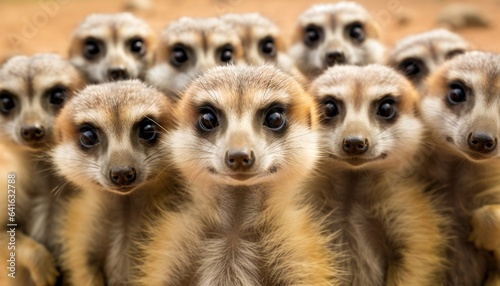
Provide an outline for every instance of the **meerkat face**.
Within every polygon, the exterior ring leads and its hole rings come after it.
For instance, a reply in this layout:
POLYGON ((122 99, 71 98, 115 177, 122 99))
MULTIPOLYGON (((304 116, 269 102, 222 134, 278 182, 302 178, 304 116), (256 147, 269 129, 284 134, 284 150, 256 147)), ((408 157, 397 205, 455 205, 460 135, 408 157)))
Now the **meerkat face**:
POLYGON ((23 56, 16 56, 9 59, 0 70, 0 134, 2 141, 12 146, 17 146, 32 151, 43 150, 51 144, 53 140, 52 128, 54 119, 68 99, 84 84, 83 77, 71 64, 58 55, 52 54, 40 54, 31 57, 23 56))
POLYGON ((229 67, 213 69, 192 84, 178 105, 177 112, 179 124, 169 141, 172 147, 174 160, 186 177, 194 183, 246 186, 295 181, 304 177, 313 166, 317 157, 315 103, 295 80, 272 67, 229 67))
POLYGON ((155 55, 156 43, 155 35, 153 31, 145 21, 137 18, 129 13, 121 13, 117 14, 94 14, 87 17, 74 32, 71 42, 69 57, 71 62, 79 69, 84 72, 89 80, 94 83, 100 83, 119 80, 139 78, 143 79, 148 68, 153 64, 155 55))
POLYGON ((397 43, 390 55, 388 60, 388 64, 399 71, 414 83, 417 88, 422 92, 424 87, 425 80, 427 76, 435 71, 441 64, 457 55, 465 53, 470 47, 469 43, 458 35, 444 29, 435 30, 412 36, 406 38, 397 43))
POLYGON ((324 150, 328 158, 335 160, 338 166, 342 166, 350 168, 387 167, 404 162, 414 153, 421 144, 423 125, 418 117, 419 96, 409 81, 392 69, 379 65, 369 65, 365 67, 343 66, 331 68, 312 83, 311 91, 316 98, 319 108, 322 141, 324 150))
POLYGON ((167 94, 177 98, 190 82, 210 68, 220 66, 235 64, 243 60, 243 49, 236 30, 221 20, 216 18, 212 18, 198 19, 185 17, 171 23, 162 33, 160 47, 158 54, 158 63, 148 74, 148 81, 154 86, 158 88, 167 94))
POLYGON ((423 113, 425 121, 433 131, 433 136, 439 146, 451 151, 456 152, 469 159, 475 161, 500 157, 497 144, 500 133, 500 56, 482 52, 469 52, 447 62, 434 74, 430 77, 427 83, 427 94, 424 98, 423 105, 423 113))
POLYGON ((52 159, 59 173, 78 186, 90 186, 94 189, 112 192, 119 194, 128 194, 132 192, 144 183, 157 180, 167 165, 166 148, 160 147, 159 142, 165 134, 165 130, 170 128, 170 106, 167 98, 157 91, 144 85, 139 80, 134 80, 90 86, 81 91, 62 111, 56 122, 55 128, 56 144, 51 154, 52 159))
POLYGON ((236 28, 243 44, 245 61, 248 64, 257 66, 269 63, 276 64, 281 68, 287 64, 279 62, 286 60, 285 49, 283 40, 281 37, 279 27, 269 19, 257 13, 250 13, 248 14, 226 14, 221 17, 222 20, 236 28))
POLYGON ((312 78, 316 77, 329 67, 342 64, 355 65, 364 65, 381 62, 385 50, 379 40, 379 33, 377 23, 363 7, 353 2, 340 2, 335 4, 326 4, 314 5, 299 16, 292 47, 290 53, 302 73, 312 78))

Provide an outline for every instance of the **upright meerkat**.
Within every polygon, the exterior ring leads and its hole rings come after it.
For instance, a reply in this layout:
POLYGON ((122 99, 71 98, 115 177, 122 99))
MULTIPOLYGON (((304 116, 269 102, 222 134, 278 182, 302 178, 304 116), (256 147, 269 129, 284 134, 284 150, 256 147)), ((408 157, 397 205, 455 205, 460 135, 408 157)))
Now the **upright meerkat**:
MULTIPOLYGON (((69 191, 62 189, 63 182, 51 169, 51 165, 43 159, 43 154, 53 143, 53 122, 63 105, 84 83, 83 76, 67 61, 55 54, 39 54, 34 56, 16 56, 9 59, 0 70, 0 134, 2 138, 2 151, 8 153, 10 158, 0 163, 1 182, 4 187, 11 185, 9 195, 16 195, 7 197, 7 189, 0 199, 1 207, 0 219, 5 229, 8 221, 17 225, 15 233, 16 279, 7 278, 12 285, 53 285, 57 276, 56 261, 53 256, 58 257, 59 247, 57 237, 58 221, 69 191), (16 207, 8 209, 16 214, 13 222, 7 215, 8 202, 16 207)), ((2 231, 2 244, 7 248, 8 236, 4 236, 6 232, 2 231)))
POLYGON ((65 219, 66 226, 62 232, 63 244, 62 265, 71 285, 130 285, 136 258, 136 243, 144 238, 142 234, 150 215, 154 215, 156 208, 165 207, 170 195, 174 195, 174 179, 170 167, 168 149, 160 143, 172 125, 171 106, 167 98, 157 90, 149 87, 137 80, 89 86, 79 93, 62 111, 55 124, 56 145, 50 154, 58 172, 79 188, 83 192, 70 201, 65 219))
POLYGON ((457 55, 462 54, 471 48, 471 45, 459 35, 444 29, 434 30, 415 35, 410 36, 399 41, 390 53, 387 62, 388 65, 399 71, 410 80, 411 80, 420 92, 424 93, 425 80, 429 75, 436 71, 438 67, 448 60, 457 55))
POLYGON ((312 191, 311 201, 328 217, 324 221, 332 233, 337 233, 331 245, 335 253, 345 253, 337 262, 341 268, 343 285, 441 285, 444 272, 444 254, 447 241, 440 227, 445 225, 445 220, 434 206, 433 198, 425 196, 426 184, 413 175, 407 175, 412 168, 413 156, 418 153, 423 139, 424 130, 419 108, 420 98, 410 82, 390 68, 379 65, 369 65, 365 67, 343 66, 331 68, 313 82, 310 91, 318 102, 321 126, 320 131, 323 155, 314 178, 310 183, 312 191))
POLYGON ((112 81, 131 79, 144 79, 147 70, 154 64, 157 41, 155 33, 145 21, 136 17, 130 13, 119 13, 115 14, 92 14, 84 19, 84 21, 77 27, 73 33, 70 46, 69 56, 71 63, 84 73, 91 83, 100 83, 112 81))
POLYGON ((177 129, 169 136, 168 145, 172 149, 174 162, 187 182, 187 192, 191 199, 178 213, 166 212, 152 230, 152 243, 145 246, 144 262, 141 266, 142 274, 139 285, 219 285, 223 286, 262 285, 336 285, 334 278, 337 274, 330 261, 331 257, 327 248, 328 237, 323 235, 318 223, 314 220, 308 207, 299 203, 303 181, 313 169, 318 155, 316 135, 317 121, 314 102, 294 79, 273 67, 221 67, 213 69, 194 82, 186 92, 176 108, 177 129))
POLYGON ((357 65, 361 66, 373 63, 382 63, 384 55, 384 47, 380 41, 380 33, 378 25, 365 8, 354 2, 339 2, 334 4, 317 4, 302 13, 298 18, 292 45, 289 52, 299 70, 308 78, 313 79, 320 75, 328 68, 335 65, 357 65))
POLYGON ((232 65, 243 61, 243 48, 237 30, 232 26, 217 18, 197 18, 183 17, 169 24, 161 33, 160 40, 157 64, 148 72, 147 81, 173 99, 178 99, 188 84, 209 69, 218 66, 232 65))
POLYGON ((220 17, 222 20, 234 26, 237 30, 243 46, 245 63, 251 65, 258 66, 266 64, 271 64, 288 73, 295 72, 295 66, 292 59, 287 55, 285 43, 281 35, 280 29, 276 23, 260 14, 256 13, 248 13, 246 14, 226 14, 220 17))
POLYGON ((427 92, 423 102, 423 113, 425 122, 433 133, 429 140, 435 151, 429 158, 429 163, 423 169, 442 186, 441 193, 446 199, 443 205, 453 223, 453 247, 448 256, 451 265, 447 278, 447 285, 482 285, 486 279, 498 279, 498 263, 493 262, 493 256, 486 251, 493 251, 498 261, 500 256, 500 171, 499 165, 500 152, 497 145, 500 134, 500 55, 481 52, 469 52, 456 57, 445 63, 427 80, 427 92))

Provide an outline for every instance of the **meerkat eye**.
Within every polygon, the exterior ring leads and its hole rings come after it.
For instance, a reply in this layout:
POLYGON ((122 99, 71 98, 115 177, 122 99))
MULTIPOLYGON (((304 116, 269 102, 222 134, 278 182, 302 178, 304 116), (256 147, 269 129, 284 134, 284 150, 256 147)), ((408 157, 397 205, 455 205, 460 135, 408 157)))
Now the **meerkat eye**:
POLYGON ((215 112, 210 108, 205 108, 200 111, 199 125, 203 131, 210 131, 216 128, 219 124, 217 116, 215 112))
POLYGON ((399 68, 403 73, 404 75, 408 77, 412 77, 420 73, 422 69, 423 68, 421 68, 423 64, 421 60, 417 59, 409 58, 411 59, 406 59, 399 64, 399 68))
POLYGON ((139 125, 139 138, 151 142, 149 143, 153 143, 155 142, 157 138, 157 134, 156 125, 152 120, 145 118, 139 125))
POLYGON ((360 43, 364 41, 365 37, 365 32, 362 24, 360 23, 353 23, 347 27, 349 36, 354 40, 360 43))
POLYGON ((9 92, 3 91, 1 92, 0 93, 0 111, 5 114, 9 113, 11 110, 15 108, 15 102, 13 97, 9 92))
POLYGON ((332 118, 339 114, 339 111, 337 105, 333 100, 330 99, 326 101, 324 105, 324 113, 327 118, 332 118))
POLYGON ((284 129, 286 123, 286 119, 283 113, 283 108, 279 107, 280 106, 277 106, 270 108, 265 117, 264 124, 264 126, 268 127, 270 129, 275 132, 280 131, 284 129))
POLYGON ((101 52, 101 48, 102 44, 100 41, 95 39, 89 38, 84 41, 84 55, 88 60, 93 59, 101 52))
POLYGON ((388 120, 393 118, 395 116, 396 112, 395 100, 391 98, 387 98, 387 99, 382 100, 379 105, 377 112, 377 115, 383 118, 388 120))
POLYGON ((130 51, 140 56, 144 55, 146 51, 146 46, 143 39, 141 38, 135 38, 130 41, 130 51))
POLYGON ((226 63, 227 63, 233 60, 233 56, 234 52, 232 46, 228 45, 221 49, 220 56, 220 61, 226 63))
POLYGON ((458 55, 465 53, 465 51, 461 49, 455 49, 457 50, 453 50, 447 53, 445 57, 446 57, 447 60, 452 58, 458 55))
POLYGON ((314 25, 310 25, 305 28, 304 37, 304 42, 307 46, 312 47, 314 46, 320 41, 322 32, 321 33, 321 28, 318 27, 314 25))
POLYGON ((99 143, 99 138, 94 128, 90 126, 84 126, 80 128, 80 145, 86 149, 89 149, 99 143))
POLYGON ((57 86, 49 90, 50 102, 50 104, 59 107, 63 105, 67 97, 67 90, 65 87, 57 86))
POLYGON ((276 55, 276 48, 274 39, 271 37, 267 37, 262 40, 261 41, 260 45, 262 53, 271 57, 275 57, 276 55))
POLYGON ((455 104, 466 101, 466 93, 465 88, 462 83, 457 82, 456 83, 452 83, 450 86, 450 90, 448 94, 448 99, 450 103, 455 104))
POLYGON ((174 47, 173 47, 171 55, 171 63, 175 66, 179 67, 180 66, 189 60, 188 54, 186 48, 182 46, 176 46, 174 47))

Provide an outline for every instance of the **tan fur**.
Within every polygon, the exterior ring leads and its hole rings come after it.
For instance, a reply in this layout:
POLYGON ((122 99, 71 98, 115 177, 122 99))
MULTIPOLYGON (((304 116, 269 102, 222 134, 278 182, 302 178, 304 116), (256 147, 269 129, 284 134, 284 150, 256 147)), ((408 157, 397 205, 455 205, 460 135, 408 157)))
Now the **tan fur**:
POLYGON ((493 250, 498 258, 498 236, 494 235, 499 224, 498 217, 498 205, 500 201, 500 170, 497 165, 500 154, 498 146, 485 153, 479 152, 469 146, 468 139, 471 132, 485 132, 497 140, 500 135, 500 116, 498 111, 500 104, 500 56, 482 52, 468 52, 445 63, 427 81, 427 92, 423 104, 423 113, 425 121, 431 131, 427 140, 430 144, 431 151, 427 162, 422 169, 427 176, 433 178, 441 188, 440 193, 445 199, 441 207, 453 223, 451 247, 448 256, 451 265, 447 276, 449 285, 479 285, 487 280, 494 285, 494 280, 498 278, 498 263, 493 262, 493 255, 484 250, 493 250), (464 86, 466 96, 464 101, 452 104, 449 100, 450 91, 459 83, 464 86))
POLYGON ((81 24, 74 30, 71 40, 69 54, 70 61, 87 76, 88 80, 93 83, 100 83, 122 79, 144 79, 147 71, 154 63, 155 59, 155 52, 157 48, 157 40, 154 32, 146 22, 130 13, 117 13, 115 14, 93 14, 85 18, 81 24), (94 56, 90 57, 85 55, 86 43, 88 40, 98 43, 99 51, 94 56), (141 40, 143 48, 140 52, 134 52, 131 47, 134 40, 141 40), (114 77, 110 75, 110 69, 122 69, 125 74, 118 77, 114 77))
POLYGON ((387 64, 399 71, 414 83, 420 92, 423 93, 427 76, 436 71, 439 66, 456 55, 464 53, 471 49, 471 45, 459 35, 444 29, 437 29, 415 35, 412 35, 399 41, 391 52, 387 60, 387 64))
MULTIPOLYGON (((58 274, 56 270, 60 248, 57 237, 60 215, 70 193, 60 178, 54 175, 51 164, 44 160, 44 153, 53 143, 52 127, 54 119, 59 112, 60 107, 83 85, 83 76, 64 59, 55 54, 41 54, 30 57, 18 56, 10 58, 0 69, 0 92, 2 99, 9 98, 14 100, 15 106, 8 112, 0 111, 0 135, 2 139, 2 150, 10 154, 0 162, 0 183, 7 188, 7 178, 9 173, 15 174, 14 186, 16 190, 15 218, 16 228, 16 279, 7 278, 8 285, 46 285, 55 283, 58 274), (44 135, 36 142, 22 137, 22 127, 34 127, 43 128, 44 135), (52 104, 51 100, 54 93, 61 94, 64 98, 59 105, 52 104)), ((8 237, 5 231, 7 220, 7 189, 1 199, 1 220, 4 225, 1 237, 2 245, 7 246, 8 237)), ((2 260, 6 262, 9 253, 2 253, 2 260)))
POLYGON ((313 190, 311 200, 321 212, 328 216, 325 222, 331 232, 337 233, 330 247, 335 251, 345 253, 337 261, 342 267, 342 285, 441 285, 444 268, 443 256, 447 240, 440 228, 446 222, 434 206, 434 200, 424 194, 427 183, 406 172, 411 169, 415 156, 419 154, 424 130, 419 114, 419 96, 409 81, 392 69, 379 65, 369 65, 365 67, 348 66, 331 68, 312 83, 311 92, 318 102, 321 125, 320 132, 323 156, 318 167, 319 171, 310 183, 313 190), (351 137, 358 137, 369 146, 363 153, 348 153, 344 144, 351 137), (380 106, 385 106, 386 100, 392 100, 396 113, 392 119, 383 118, 378 114, 380 106), (331 104, 337 106, 338 114, 331 113, 331 104))
POLYGON ((316 136, 317 121, 313 99, 292 78, 271 67, 227 67, 213 69, 197 80, 186 92, 176 108, 178 126, 168 141, 173 151, 174 162, 188 182, 187 192, 192 199, 180 208, 180 212, 164 212, 161 219, 155 227, 151 229, 152 243, 143 246, 145 252, 140 285, 224 285, 228 286, 259 285, 337 285, 337 272, 330 259, 335 258, 326 247, 329 239, 313 219, 310 208, 299 203, 299 197, 303 193, 301 183, 313 168, 317 157, 316 136), (246 172, 238 173, 230 168, 224 160, 227 151, 234 148, 254 151, 255 163, 246 172), (279 105, 286 118, 286 130, 281 133, 272 131, 263 125, 270 107, 279 105), (217 113, 221 125, 206 133, 200 133, 198 122, 205 111, 199 108, 210 106, 217 113), (250 176, 238 180, 237 174, 250 176))
POLYGON ((172 128, 171 113, 171 105, 166 97, 159 92, 135 80, 90 86, 79 93, 62 111, 55 124, 56 145, 50 154, 58 172, 79 188, 81 192, 78 196, 71 200, 65 220, 66 227, 62 230, 63 250, 63 269, 68 276, 71 285, 128 285, 133 277, 133 270, 136 264, 137 242, 145 239, 143 233, 148 221, 160 206, 165 207, 173 193, 176 180, 170 168, 168 148, 158 144, 165 136, 167 131, 172 128), (136 179, 128 184, 121 186, 113 182, 111 172, 115 168, 129 166, 136 170, 136 179), (90 148, 83 147, 80 142, 83 126, 92 126, 100 141, 90 148), (153 124, 156 134, 156 141, 150 142, 140 138, 140 127, 144 121, 153 124))
POLYGON ((244 55, 243 48, 236 29, 230 25, 217 18, 196 18, 184 17, 170 23, 161 33, 157 64, 148 72, 147 81, 173 99, 178 99, 180 95, 192 81, 209 69, 217 66, 242 63, 244 60, 244 55), (174 64, 173 60, 177 50, 181 49, 187 57, 187 60, 179 64, 174 64), (221 60, 222 52, 229 48, 232 52, 232 56, 230 62, 225 62, 221 60))
POLYGON ((299 72, 296 69, 292 60, 286 53, 286 47, 279 28, 273 21, 258 13, 248 13, 246 14, 226 14, 221 17, 222 20, 228 23, 237 29, 243 45, 245 62, 250 65, 259 66, 259 65, 268 64, 274 65, 283 71, 289 73, 299 72), (273 47, 272 52, 265 53, 264 44, 271 41, 273 47))
POLYGON ((296 65, 303 74, 310 79, 314 79, 326 70, 330 66, 341 64, 358 65, 362 66, 373 63, 382 63, 384 55, 384 48, 380 41, 380 30, 377 23, 365 8, 354 2, 339 2, 334 4, 317 4, 302 13, 298 18, 294 34, 292 46, 289 51, 290 56, 294 59, 296 65), (312 46, 308 45, 306 41, 307 31, 308 27, 315 27, 319 31, 319 39, 312 46), (354 24, 360 24, 364 35, 364 40, 358 41, 350 37, 350 27, 354 24), (344 57, 344 61, 332 63, 328 61, 328 54, 334 52, 341 53, 344 57))

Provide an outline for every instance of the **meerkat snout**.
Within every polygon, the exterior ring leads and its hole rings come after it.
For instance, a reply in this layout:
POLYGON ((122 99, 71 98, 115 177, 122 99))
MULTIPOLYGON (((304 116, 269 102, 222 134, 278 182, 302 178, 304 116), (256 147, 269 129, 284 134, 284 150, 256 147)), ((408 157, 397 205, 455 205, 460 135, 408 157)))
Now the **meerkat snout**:
POLYGON ((128 186, 130 185, 135 181, 136 177, 136 169, 133 167, 128 165, 126 166, 116 166, 110 169, 110 173, 109 176, 111 181, 118 187, 128 186))
POLYGON ((225 159, 226 166, 235 171, 245 171, 251 168, 255 161, 255 157, 254 153, 251 149, 247 148, 231 148, 226 152, 225 159))
POLYGON ((468 136, 467 141, 469 148, 473 150, 474 151, 481 153, 487 153, 491 152, 496 149, 497 142, 497 138, 492 135, 492 134, 484 132, 478 131, 474 132, 470 132, 468 136))
POLYGON ((361 155, 367 152, 369 148, 369 143, 368 139, 364 138, 362 137, 364 136, 349 136, 343 139, 343 150, 346 154, 351 155, 361 155))

